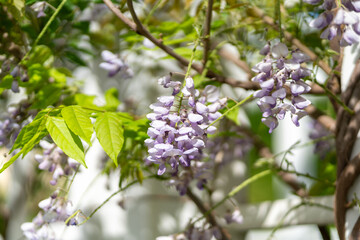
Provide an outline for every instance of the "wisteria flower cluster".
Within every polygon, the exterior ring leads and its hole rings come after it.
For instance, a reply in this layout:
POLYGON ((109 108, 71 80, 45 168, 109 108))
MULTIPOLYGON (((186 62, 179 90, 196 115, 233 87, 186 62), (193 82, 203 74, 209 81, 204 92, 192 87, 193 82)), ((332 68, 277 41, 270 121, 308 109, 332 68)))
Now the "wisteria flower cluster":
POLYGON ((51 185, 56 185, 58 180, 62 176, 71 176, 80 164, 78 162, 70 158, 58 147, 54 143, 50 143, 42 139, 39 144, 43 150, 43 154, 35 154, 35 158, 39 163, 38 168, 42 170, 46 170, 53 173, 52 179, 50 182, 51 185))
POLYGON ((314 152, 319 155, 322 159, 333 149, 335 148, 335 144, 334 139, 328 139, 320 140, 320 139, 328 137, 331 135, 331 132, 325 128, 322 124, 317 121, 314 120, 311 125, 311 132, 310 130, 309 138, 313 140, 317 140, 314 146, 314 152))
MULTIPOLYGON (((148 130, 149 139, 144 142, 148 147, 148 154, 147 161, 157 164, 159 164, 158 175, 163 175, 167 168, 167 165, 171 166, 171 172, 173 176, 178 175, 178 170, 179 166, 186 168, 192 167, 202 169, 205 165, 198 163, 192 163, 200 160, 203 156, 203 151, 206 145, 207 134, 212 134, 216 131, 216 127, 209 125, 222 115, 219 111, 227 102, 227 98, 219 99, 219 91, 215 86, 207 85, 201 94, 196 88, 195 90, 193 78, 186 78, 184 87, 182 87, 182 83, 178 81, 171 81, 170 76, 159 79, 158 83, 164 87, 173 89, 172 95, 159 97, 158 102, 149 106, 154 112, 147 115, 147 118, 152 121, 148 130)), ((182 195, 187 185, 183 178, 188 179, 186 172, 177 179, 184 183, 184 187, 177 187, 182 195)), ((196 175, 202 181, 203 170, 199 170, 196 175)), ((195 176, 193 171, 191 176, 195 176)))
POLYGON ((30 121, 32 116, 34 112, 28 111, 29 105, 26 101, 22 101, 7 108, 7 111, 3 112, 0 116, 0 146, 11 148, 21 129, 25 125, 30 121))
MULTIPOLYGON (((59 222, 63 222, 67 220, 74 212, 73 207, 71 201, 66 200, 58 195, 58 191, 55 191, 50 197, 38 203, 38 206, 43 210, 30 222, 22 223, 21 228, 25 237, 31 240, 51 239, 55 239, 55 233, 51 229, 49 225, 50 223, 59 222)), ((77 221, 75 218, 71 218, 67 225, 77 225, 77 221)))
POLYGON ((103 58, 104 62, 100 63, 100 67, 108 71, 108 75, 109 77, 113 77, 119 73, 121 74, 121 77, 125 79, 130 78, 133 76, 133 72, 125 62, 116 55, 111 52, 107 50, 103 50, 101 54, 102 58, 103 58))
POLYGON ((293 123, 297 126, 299 126, 299 120, 307 114, 303 109, 309 105, 310 101, 301 96, 301 95, 310 91, 311 87, 304 82, 303 78, 311 75, 311 71, 300 64, 307 61, 308 57, 304 54, 298 51, 289 52, 289 51, 286 45, 282 43, 277 43, 272 48, 269 42, 261 51, 261 54, 265 55, 265 58, 252 69, 254 72, 259 73, 251 80, 260 83, 261 90, 259 90, 254 93, 254 97, 259 98, 257 104, 263 113, 262 122, 270 128, 268 133, 271 133, 278 125, 278 119, 284 119, 286 112, 290 112, 293 123), (287 95, 286 87, 290 87, 291 99, 291 104, 284 101, 287 95))
POLYGON ((360 1, 354 0, 343 0, 339 1, 329 0, 303 0, 306 2, 313 5, 317 5, 321 3, 320 8, 325 11, 319 15, 319 17, 310 22, 309 26, 319 29, 325 29, 322 33, 320 37, 324 39, 332 39, 336 36, 341 36, 340 46, 347 46, 351 45, 360 41, 360 18, 358 14, 360 11, 360 1))

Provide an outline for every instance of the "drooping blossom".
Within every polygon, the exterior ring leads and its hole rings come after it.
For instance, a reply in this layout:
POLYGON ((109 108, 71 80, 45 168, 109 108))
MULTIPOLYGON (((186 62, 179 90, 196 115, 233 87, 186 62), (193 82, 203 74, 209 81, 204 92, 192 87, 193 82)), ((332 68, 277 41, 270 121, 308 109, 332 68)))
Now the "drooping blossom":
POLYGON ((360 1, 356 0, 340 0, 341 5, 339 5, 333 0, 304 0, 305 2, 313 5, 317 5, 323 3, 318 7, 324 11, 316 18, 309 23, 310 27, 320 29, 324 29, 320 37, 324 39, 332 40, 336 36, 341 36, 340 42, 340 46, 344 47, 351 45, 360 41, 360 17, 358 14, 360 11, 360 1))
POLYGON ((109 77, 113 77, 119 73, 120 74, 122 78, 129 78, 133 76, 133 72, 132 71, 126 63, 116 55, 111 52, 107 50, 103 50, 101 54, 102 58, 105 61, 99 64, 100 67, 108 71, 108 75, 109 77))
POLYGON ((267 56, 251 70, 258 74, 251 80, 260 83, 261 90, 259 90, 254 93, 254 97, 259 98, 257 104, 263 113, 262 122, 269 127, 269 134, 278 126, 278 119, 282 120, 288 111, 291 115, 291 119, 296 126, 299 126, 299 120, 307 114, 303 109, 311 103, 301 95, 308 92, 311 90, 309 85, 305 83, 303 79, 311 74, 310 70, 300 65, 308 60, 308 57, 304 54, 298 51, 294 51, 290 52, 285 44, 281 43, 277 43, 270 49, 270 42, 264 47, 270 50, 262 51, 267 56), (291 103, 286 102, 285 100, 287 93, 285 86, 290 87, 291 99, 291 103))
POLYGON ((37 11, 37 18, 44 17, 46 16, 45 12, 44 12, 46 8, 47 4, 46 1, 41 1, 34 3, 30 8, 34 10, 36 13, 37 11))
POLYGON ((226 98, 220 99, 218 90, 215 86, 209 85, 200 93, 194 86, 193 78, 187 78, 183 87, 181 82, 171 80, 170 76, 159 79, 158 83, 166 88, 172 88, 172 95, 159 97, 157 102, 149 106, 154 111, 148 114, 147 118, 152 121, 148 130, 149 139, 144 142, 148 147, 149 156, 145 160, 159 165, 158 175, 162 175, 168 170, 173 176, 173 182, 180 193, 185 195, 187 186, 192 179, 196 178, 198 181, 198 186, 200 189, 205 181, 206 164, 200 162, 203 156, 203 151, 206 145, 207 139, 207 134, 212 134, 216 131, 216 127, 209 125, 222 115, 219 111, 227 102, 226 98), (179 165, 184 169, 184 172, 179 172, 179 165), (186 173, 186 168, 193 170, 186 173))
POLYGON ((311 124, 309 136, 310 139, 315 140, 316 140, 316 142, 314 146, 314 152, 319 155, 322 160, 333 148, 334 150, 335 144, 334 139, 328 139, 318 140, 320 139, 328 137, 331 135, 331 132, 325 128, 322 124, 317 121, 314 120, 311 124))
POLYGON ((240 211, 241 210, 236 209, 235 211, 231 212, 230 211, 226 213, 226 215, 224 217, 227 224, 235 223, 238 224, 242 224, 243 222, 243 217, 240 211))
POLYGON ((19 103, 13 104, 7 108, 7 111, 2 112, 0 115, 0 147, 4 147, 11 148, 23 126, 24 126, 30 122, 32 117, 32 112, 28 109, 30 105, 27 101, 20 101, 19 103))
MULTIPOLYGON (((30 222, 22 223, 21 228, 25 237, 30 240, 43 240, 48 239, 55 240, 56 238, 54 231, 51 228, 49 224, 56 222, 65 222, 69 217, 73 215, 74 211, 71 201, 67 200, 60 196, 56 190, 50 197, 46 199, 41 201, 38 205, 41 210, 35 218, 30 222)), ((77 225, 77 221, 76 217, 69 220, 68 225, 77 225)))
POLYGON ((80 164, 78 162, 70 158, 58 147, 54 143, 50 143, 44 140, 41 140, 39 145, 43 150, 43 154, 35 154, 35 158, 39 163, 39 169, 46 170, 54 174, 50 183, 52 185, 56 185, 58 180, 62 176, 71 176, 80 164))

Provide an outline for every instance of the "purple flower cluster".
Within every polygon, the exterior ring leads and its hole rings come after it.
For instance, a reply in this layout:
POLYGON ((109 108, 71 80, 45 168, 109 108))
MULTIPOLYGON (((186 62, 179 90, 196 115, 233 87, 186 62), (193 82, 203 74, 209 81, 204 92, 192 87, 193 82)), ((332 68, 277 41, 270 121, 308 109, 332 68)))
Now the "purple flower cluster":
POLYGON ((333 139, 320 140, 318 139, 325 138, 331 135, 331 132, 326 129, 325 128, 322 124, 317 121, 314 120, 311 125, 310 129, 311 129, 309 136, 309 138, 313 140, 317 140, 314 147, 314 152, 319 155, 322 159, 335 147, 334 144, 335 144, 333 139))
MULTIPOLYGON (((51 223, 65 221, 74 213, 73 207, 70 201, 58 196, 58 192, 56 190, 50 197, 40 202, 38 205, 42 210, 31 222, 22 223, 21 228, 25 237, 28 239, 33 240, 52 239, 56 239, 55 234, 51 229, 49 225, 51 223)), ((67 225, 77 225, 77 221, 75 218, 71 218, 67 225)))
POLYGON ((230 212, 230 211, 226 213, 225 217, 224 217, 227 224, 235 223, 238 224, 242 224, 244 219, 243 218, 243 217, 239 209, 234 210, 236 211, 230 212))
POLYGON ((309 25, 314 28, 321 29, 325 29, 322 33, 320 37, 322 38, 331 40, 336 36, 341 36, 340 46, 347 46, 351 45, 360 41, 360 18, 358 14, 356 14, 360 12, 360 1, 356 0, 343 0, 339 1, 329 0, 303 0, 306 2, 313 5, 317 5, 321 3, 320 8, 325 11, 319 15, 319 17, 311 21, 309 25), (341 6, 338 5, 341 3, 341 6))
POLYGON ((109 77, 113 77, 119 73, 120 73, 122 78, 127 79, 125 78, 130 78, 134 75, 132 71, 126 63, 116 55, 111 52, 107 50, 103 50, 101 54, 102 58, 103 58, 104 62, 100 63, 100 67, 108 71, 108 75, 109 77))
POLYGON ((34 10, 37 14, 37 18, 44 17, 46 16, 45 12, 44 12, 46 8, 47 4, 47 2, 45 1, 41 1, 34 3, 30 8, 34 10))
POLYGON ((22 127, 30 121, 29 114, 31 118, 34 112, 28 111, 29 105, 26 101, 22 101, 17 104, 12 105, 8 107, 7 111, 2 113, 0 116, 0 147, 5 146, 3 147, 11 148, 22 127))
MULTIPOLYGON (((167 170, 167 165, 171 166, 173 176, 177 176, 179 166, 186 168, 200 168, 205 167, 196 163, 192 164, 192 162, 201 160, 206 143, 207 138, 207 134, 212 134, 216 131, 216 127, 209 125, 222 115, 219 111, 227 102, 226 98, 219 99, 219 91, 215 86, 209 85, 200 93, 194 86, 193 78, 186 78, 184 87, 182 89, 182 83, 177 81, 171 81, 170 77, 159 78, 159 84, 167 88, 173 88, 172 96, 163 96, 158 98, 158 102, 149 106, 154 111, 146 116, 152 121, 148 130, 148 134, 150 138, 144 142, 149 147, 147 161, 160 165, 158 171, 158 175, 162 175, 167 170)), ((182 178, 189 179, 186 172, 178 177, 183 180, 182 178)), ((195 174, 201 180, 202 171, 199 170, 199 174, 195 174)), ((183 189, 187 184, 182 187, 179 186, 180 193, 184 193, 183 189)))
POLYGON ((257 104, 263 113, 262 122, 270 128, 268 133, 270 133, 278 126, 278 119, 282 120, 285 116, 286 112, 290 112, 293 123, 297 126, 299 126, 299 120, 307 114, 303 109, 309 105, 310 101, 301 96, 301 95, 310 91, 311 87, 302 79, 310 75, 312 71, 300 65, 304 62, 308 61, 308 56, 298 51, 289 52, 287 46, 282 43, 277 43, 272 48, 269 42, 261 51, 261 54, 265 55, 265 58, 252 69, 254 72, 259 73, 251 80, 260 83, 261 90, 259 90, 254 93, 254 97, 260 98, 258 99, 257 104), (291 103, 284 102, 287 94, 286 87, 290 87, 291 99, 291 103))
MULTIPOLYGON (((213 161, 221 165, 224 165, 234 160, 242 160, 245 156, 250 150, 253 146, 252 140, 245 136, 242 138, 239 136, 220 136, 213 138, 209 139, 207 148, 209 153, 209 158, 213 161)), ((236 132, 236 128, 225 129, 232 132, 236 132)))
POLYGON ((188 187, 191 182, 196 179, 197 181, 197 186, 199 189, 203 189, 204 184, 205 184, 213 177, 212 174, 211 170, 213 169, 213 162, 208 162, 192 161, 191 164, 190 168, 184 168, 178 175, 174 175, 167 185, 171 186, 175 186, 176 190, 178 191, 180 195, 185 195, 188 187))
POLYGON ((79 163, 74 160, 70 158, 58 147, 54 143, 50 143, 41 139, 40 143, 40 147, 44 150, 42 155, 38 154, 35 155, 35 159, 39 162, 39 169, 48 171, 53 173, 52 181, 51 179, 50 184, 52 185, 56 185, 58 180, 61 176, 68 176, 72 175, 74 170, 76 170, 79 165, 79 163))

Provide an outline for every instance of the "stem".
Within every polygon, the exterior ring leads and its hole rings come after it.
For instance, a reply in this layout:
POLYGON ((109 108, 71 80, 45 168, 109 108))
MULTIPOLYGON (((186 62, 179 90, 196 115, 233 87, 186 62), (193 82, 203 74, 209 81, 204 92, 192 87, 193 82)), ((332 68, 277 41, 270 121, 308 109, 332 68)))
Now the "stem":
POLYGON ((229 193, 220 201, 203 214, 204 215, 200 217, 193 222, 193 224, 197 222, 205 217, 209 214, 215 209, 224 203, 225 201, 234 196, 241 190, 249 185, 254 182, 265 176, 266 176, 273 172, 270 170, 265 170, 249 178, 236 187, 229 193))
POLYGON ((67 0, 62 0, 62 1, 58 6, 55 11, 46 24, 34 42, 32 47, 26 54, 23 58, 20 63, 21 63, 28 57, 32 50, 36 47, 38 43, 45 33, 60 11, 65 4, 67 0))
POLYGON ((80 212, 82 211, 78 210, 71 215, 71 216, 66 219, 65 224, 67 225, 69 221, 73 218, 80 212))
MULTIPOLYGON (((192 53, 187 69, 184 79, 183 86, 184 87, 186 83, 186 80, 190 74, 191 69, 193 61, 195 57, 196 49, 199 43, 199 39, 198 38, 195 42, 194 49, 193 47, 192 53)), ((180 96, 178 110, 179 111, 177 111, 180 116, 180 114, 181 106, 183 98, 183 94, 181 91, 180 96)))
POLYGON ((205 70, 206 64, 208 60, 208 54, 210 47, 210 38, 211 24, 212 14, 213 4, 213 0, 208 0, 208 5, 206 14, 206 18, 205 22, 203 38, 204 44, 203 62, 204 66, 203 72, 205 70))
MULTIPOLYGON (((195 195, 194 195, 190 189, 191 188, 188 188, 186 193, 189 198, 191 199, 201 212, 201 213, 205 215, 208 211, 208 210, 204 205, 200 199, 195 195)), ((217 222, 213 214, 212 213, 208 213, 206 217, 207 217, 208 221, 213 227, 217 227, 220 231, 222 235, 222 239, 227 240, 228 238, 229 240, 228 235, 224 230, 217 222)))
POLYGON ((151 17, 158 7, 159 7, 163 0, 158 0, 155 4, 153 8, 151 9, 146 18, 144 22, 144 25, 147 25, 151 17))
POLYGON ((223 114, 222 115, 222 116, 217 119, 210 124, 209 124, 208 128, 209 127, 213 125, 221 119, 232 111, 236 108, 240 106, 253 99, 253 94, 250 95, 235 105, 229 109, 223 114))
POLYGON ((281 0, 276 0, 275 11, 278 21, 279 35, 280 42, 282 42, 283 34, 282 28, 281 13, 281 0))
POLYGON ((314 206, 323 208, 330 211, 334 211, 332 210, 334 209, 328 206, 317 203, 310 202, 304 201, 290 208, 281 219, 277 225, 278 226, 274 227, 268 239, 273 239, 273 237, 276 231, 282 226, 285 219, 292 211, 297 209, 301 207, 302 206, 314 206))
MULTIPOLYGON (((94 210, 93 211, 84 221, 79 224, 78 225, 78 226, 82 225, 88 221, 93 215, 109 201, 116 195, 121 192, 127 189, 133 185, 139 182, 140 181, 136 180, 132 182, 126 185, 126 186, 119 189, 108 197, 103 203, 102 203, 94 210)), ((147 177, 146 178, 145 176, 143 180, 148 179, 154 178, 163 180, 160 176, 156 175, 152 175, 147 177)))
POLYGON ((78 226, 82 225, 88 221, 93 215, 109 201, 116 195, 121 192, 125 190, 131 186, 139 182, 140 181, 136 180, 132 182, 125 186, 126 187, 121 188, 112 194, 102 203, 94 210, 93 211, 84 221, 79 224, 78 225, 78 226))

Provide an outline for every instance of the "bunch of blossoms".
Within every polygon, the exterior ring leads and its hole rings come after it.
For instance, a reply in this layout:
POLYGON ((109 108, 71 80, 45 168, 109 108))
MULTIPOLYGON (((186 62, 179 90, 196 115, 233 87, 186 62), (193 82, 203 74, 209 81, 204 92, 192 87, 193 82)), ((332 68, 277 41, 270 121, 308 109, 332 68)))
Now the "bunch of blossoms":
POLYGON ((322 124, 317 121, 314 120, 311 125, 310 129, 311 129, 309 136, 309 138, 313 140, 317 140, 314 147, 314 152, 319 155, 321 159, 324 159, 327 154, 333 149, 334 149, 334 144, 335 144, 333 139, 329 139, 319 140, 320 139, 328 137, 331 135, 331 132, 325 128, 322 124))
POLYGON ((303 97, 301 95, 310 91, 311 87, 302 79, 312 74, 310 70, 300 65, 309 59, 305 54, 298 51, 289 52, 287 46, 282 43, 277 43, 271 49, 270 42, 259 52, 266 57, 252 69, 254 72, 259 73, 251 80, 260 83, 261 90, 259 90, 254 93, 254 97, 260 98, 258 99, 257 104, 263 113, 262 122, 270 128, 268 133, 270 133, 278 126, 278 119, 282 120, 285 116, 286 112, 290 112, 293 123, 297 126, 299 126, 299 120, 307 114, 303 109, 311 103, 303 97), (284 101, 286 97, 287 92, 285 87, 290 87, 291 99, 291 104, 284 101))
MULTIPOLYGON (((27 239, 34 240, 56 239, 55 234, 52 230, 49 224, 56 222, 63 222, 67 220, 74 212, 72 204, 69 200, 66 200, 58 195, 58 191, 55 191, 50 197, 40 202, 39 202, 38 206, 43 210, 30 222, 22 223, 21 228, 24 235, 27 239)), ((71 218, 67 224, 68 225, 77 225, 77 221, 75 218, 71 218)))
POLYGON ((27 124, 36 113, 36 111, 28 111, 30 104, 25 101, 22 101, 18 103, 8 107, 6 112, 3 112, 0 116, 0 147, 3 146, 9 148, 11 148, 22 127, 27 124))
POLYGON ((207 138, 207 134, 212 134, 216 131, 216 127, 209 125, 221 116, 220 110, 227 102, 227 98, 219 99, 219 91, 215 86, 207 85, 201 94, 194 86, 193 78, 186 78, 184 87, 182 83, 177 81, 171 81, 170 77, 163 77, 157 82, 164 87, 173 89, 172 95, 159 97, 158 102, 149 106, 154 111, 146 116, 151 122, 147 133, 151 137, 144 142, 148 147, 149 155, 146 160, 155 164, 159 164, 158 175, 163 175, 169 165, 171 168, 170 172, 174 178, 173 183, 177 188, 181 194, 185 194, 188 185, 192 179, 197 178, 199 182, 198 185, 201 188, 209 174, 203 174, 207 166, 199 161, 203 158, 203 151, 206 145, 207 138), (183 173, 179 173, 179 166, 185 169, 183 173))
POLYGON ((104 62, 100 63, 100 67, 108 71, 108 77, 113 77, 119 73, 120 73, 121 77, 125 79, 130 78, 133 76, 133 72, 125 62, 116 55, 111 52, 107 50, 103 50, 101 54, 102 58, 103 58, 104 62))
POLYGON ((325 11, 319 15, 319 17, 311 21, 309 25, 314 28, 321 29, 325 29, 322 33, 320 37, 324 39, 332 39, 336 36, 341 36, 340 46, 347 46, 351 45, 360 41, 360 18, 358 14, 360 11, 360 1, 356 0, 343 0, 339 1, 331 0, 303 0, 306 2, 313 5, 317 5, 321 3, 320 8, 325 11))
POLYGON ((70 158, 58 147, 54 143, 50 143, 46 141, 41 140, 39 144, 43 151, 42 155, 38 154, 35 155, 35 159, 39 162, 38 168, 42 170, 46 170, 53 173, 52 179, 50 182, 51 185, 56 185, 58 180, 62 176, 71 176, 78 167, 79 163, 74 160, 70 158))

